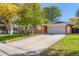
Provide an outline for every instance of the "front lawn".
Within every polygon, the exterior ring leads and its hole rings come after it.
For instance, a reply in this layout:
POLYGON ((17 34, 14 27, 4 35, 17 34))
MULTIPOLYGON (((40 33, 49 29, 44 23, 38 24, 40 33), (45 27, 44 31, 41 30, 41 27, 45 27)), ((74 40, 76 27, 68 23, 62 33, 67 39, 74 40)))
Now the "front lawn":
POLYGON ((32 36, 34 35, 29 35, 17 34, 9 35, 11 34, 0 34, 0 42, 6 43, 4 42, 10 42, 18 40, 31 36, 32 36))
POLYGON ((70 34, 72 35, 68 35, 59 41, 57 42, 53 45, 41 53, 41 55, 50 56, 75 56, 79 55, 79 34, 70 34))

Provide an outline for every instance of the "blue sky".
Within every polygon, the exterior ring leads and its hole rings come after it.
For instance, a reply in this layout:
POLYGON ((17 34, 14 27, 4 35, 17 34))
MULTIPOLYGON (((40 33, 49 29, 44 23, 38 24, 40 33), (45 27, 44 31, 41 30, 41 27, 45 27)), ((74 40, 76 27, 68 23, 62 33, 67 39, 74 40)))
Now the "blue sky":
POLYGON ((60 19, 61 21, 65 21, 65 22, 69 21, 69 18, 75 17, 75 14, 78 8, 79 8, 79 4, 77 3, 41 3, 41 7, 43 8, 49 6, 58 6, 61 11, 62 15, 60 19))

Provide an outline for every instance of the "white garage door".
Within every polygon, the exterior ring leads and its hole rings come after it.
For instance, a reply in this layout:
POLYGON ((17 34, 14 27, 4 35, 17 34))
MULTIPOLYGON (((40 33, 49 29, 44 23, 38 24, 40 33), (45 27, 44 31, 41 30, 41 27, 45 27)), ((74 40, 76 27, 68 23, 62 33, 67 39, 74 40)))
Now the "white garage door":
POLYGON ((51 26, 48 26, 48 30, 47 28, 48 32, 48 33, 53 34, 62 34, 66 33, 65 25, 55 25, 51 26))

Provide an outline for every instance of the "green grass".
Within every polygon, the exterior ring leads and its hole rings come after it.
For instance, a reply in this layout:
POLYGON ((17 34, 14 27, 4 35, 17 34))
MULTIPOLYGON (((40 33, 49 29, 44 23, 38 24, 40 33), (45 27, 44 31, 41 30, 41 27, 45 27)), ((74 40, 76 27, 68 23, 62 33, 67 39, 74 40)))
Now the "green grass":
POLYGON ((10 34, 0 34, 0 37, 8 36, 10 34))
POLYGON ((79 54, 79 34, 70 34, 72 35, 68 35, 59 41, 57 42, 53 45, 41 53, 41 55, 50 56, 78 56, 79 54))
POLYGON ((29 35, 17 34, 9 35, 11 34, 0 34, 0 42, 5 43, 6 42, 10 42, 22 39, 28 37, 32 36, 33 35, 29 35))

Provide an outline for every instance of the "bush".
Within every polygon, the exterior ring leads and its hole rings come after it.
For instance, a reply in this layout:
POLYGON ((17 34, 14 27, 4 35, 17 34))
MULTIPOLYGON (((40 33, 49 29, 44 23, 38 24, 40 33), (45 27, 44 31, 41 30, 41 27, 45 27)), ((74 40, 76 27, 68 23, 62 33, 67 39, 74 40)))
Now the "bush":
POLYGON ((74 25, 73 28, 79 28, 79 25, 74 25))
POLYGON ((9 40, 20 37, 24 37, 25 35, 18 34, 8 35, 6 34, 5 36, 1 36, 0 38, 0 42, 3 42, 9 40))

